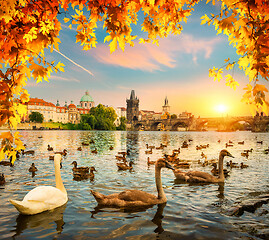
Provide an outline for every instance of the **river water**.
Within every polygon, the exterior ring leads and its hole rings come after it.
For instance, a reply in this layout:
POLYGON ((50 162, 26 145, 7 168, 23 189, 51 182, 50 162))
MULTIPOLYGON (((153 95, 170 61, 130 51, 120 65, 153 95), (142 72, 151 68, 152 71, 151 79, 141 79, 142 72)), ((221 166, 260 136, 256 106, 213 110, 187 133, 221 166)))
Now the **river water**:
MULTIPOLYGON (((25 155, 15 162, 15 167, 0 166, 0 173, 4 173, 6 180, 6 184, 0 187, 0 239, 264 239, 268 238, 269 226, 269 204, 264 204, 253 213, 247 212, 240 216, 231 216, 231 209, 245 200, 252 199, 269 192, 269 155, 264 154, 264 150, 269 146, 269 133, 235 132, 164 132, 86 131, 21 131, 22 139, 26 145, 26 150, 35 150, 35 154, 31 156, 25 155), (182 146, 183 141, 192 140, 188 148, 182 148, 178 158, 191 161, 191 169, 195 169, 210 172, 211 166, 204 167, 197 163, 201 156, 201 150, 196 150, 196 145, 209 144, 208 148, 202 150, 209 160, 218 157, 220 150, 224 149, 228 141, 234 142, 234 147, 227 147, 228 151, 235 157, 232 161, 249 165, 246 169, 233 168, 223 184, 187 184, 176 181, 172 169, 162 169, 162 183, 168 200, 166 204, 158 205, 145 209, 128 211, 112 208, 98 208, 95 199, 90 193, 91 189, 106 194, 116 193, 128 189, 138 189, 156 194, 154 174, 154 166, 147 166, 147 156, 152 160, 156 160, 165 154, 172 154, 172 150, 182 146), (66 205, 52 211, 30 216, 21 216, 7 199, 22 200, 26 193, 37 186, 44 185, 55 186, 53 161, 48 160, 50 153, 47 149, 48 143, 56 151, 68 150, 68 155, 63 158, 63 166, 61 174, 69 199, 66 205), (94 180, 73 181, 71 161, 78 161, 78 166, 94 166, 97 170, 94 180), (133 171, 118 171, 115 156, 120 151, 125 151, 130 148, 130 154, 126 159, 134 162, 133 171), (145 154, 146 144, 158 146, 162 143, 168 146, 162 150, 153 149, 153 153, 149 155, 145 154), (34 177, 28 169, 33 161, 38 169, 34 177), (86 146, 82 146, 82 151, 76 151, 82 142, 92 140, 96 142, 86 146), (241 156, 243 150, 254 148, 247 159, 241 156), (98 151, 97 155, 91 152, 95 147, 98 151), (237 144, 244 140, 244 145, 237 144), (263 140, 263 144, 256 143, 263 140), (111 145, 114 149, 110 150, 111 145)), ((231 159, 226 157, 225 163, 231 159)))

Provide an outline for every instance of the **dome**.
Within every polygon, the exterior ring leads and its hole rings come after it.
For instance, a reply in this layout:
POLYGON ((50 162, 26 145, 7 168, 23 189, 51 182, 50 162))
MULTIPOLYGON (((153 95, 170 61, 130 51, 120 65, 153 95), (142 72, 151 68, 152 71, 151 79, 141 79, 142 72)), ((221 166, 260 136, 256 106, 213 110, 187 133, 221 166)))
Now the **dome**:
POLYGON ((81 102, 94 102, 92 97, 90 96, 88 91, 86 91, 84 97, 83 95, 80 101, 81 102))
POLYGON ((76 108, 76 106, 75 105, 71 103, 68 107, 68 109, 72 108, 76 108))

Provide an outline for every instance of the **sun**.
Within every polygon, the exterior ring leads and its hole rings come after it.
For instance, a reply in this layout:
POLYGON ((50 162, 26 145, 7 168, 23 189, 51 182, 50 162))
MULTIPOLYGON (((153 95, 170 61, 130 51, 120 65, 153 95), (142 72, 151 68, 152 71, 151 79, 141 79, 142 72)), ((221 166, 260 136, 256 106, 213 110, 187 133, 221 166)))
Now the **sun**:
POLYGON ((228 109, 226 105, 222 104, 220 104, 216 106, 215 109, 218 113, 222 113, 222 114, 227 112, 227 108, 228 109))

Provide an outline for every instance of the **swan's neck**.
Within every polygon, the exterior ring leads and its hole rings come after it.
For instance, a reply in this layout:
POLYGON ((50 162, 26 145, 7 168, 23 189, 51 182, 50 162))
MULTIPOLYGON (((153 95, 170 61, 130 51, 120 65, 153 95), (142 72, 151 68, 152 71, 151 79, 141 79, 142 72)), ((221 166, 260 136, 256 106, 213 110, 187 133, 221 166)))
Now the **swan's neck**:
POLYGON ((219 178, 220 180, 224 180, 224 176, 223 165, 224 156, 221 154, 220 153, 219 160, 219 178))
POLYGON ((62 181, 61 177, 60 168, 60 160, 55 160, 54 162, 55 172, 55 176, 56 188, 57 188, 63 192, 63 193, 67 193, 62 181))
POLYGON ((155 167, 155 178, 157 191, 158 195, 158 199, 166 199, 166 195, 165 194, 162 186, 161 175, 161 168, 160 168, 156 166, 155 167))

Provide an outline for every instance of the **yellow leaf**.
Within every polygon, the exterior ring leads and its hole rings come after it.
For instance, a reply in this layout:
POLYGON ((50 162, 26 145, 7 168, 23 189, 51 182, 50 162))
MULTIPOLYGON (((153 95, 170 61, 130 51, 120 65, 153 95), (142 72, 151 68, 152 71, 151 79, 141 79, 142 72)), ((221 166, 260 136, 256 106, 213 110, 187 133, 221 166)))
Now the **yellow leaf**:
POLYGON ((83 15, 83 11, 78 11, 80 10, 75 9, 76 13, 80 16, 81 15, 83 15))
POLYGON ((150 6, 151 4, 153 6, 155 4, 155 0, 148 0, 150 6))
POLYGON ((123 36, 122 35, 119 39, 119 46, 122 50, 123 52, 125 49, 125 41, 123 36))
POLYGON ((7 139, 12 142, 13 141, 13 137, 11 133, 9 132, 3 132, 2 134, 1 132, 0 138, 5 139, 7 139))
POLYGON ((110 53, 114 52, 117 48, 117 41, 116 37, 114 38, 113 39, 109 45, 110 47, 110 53))
POLYGON ((104 44, 107 40, 107 42, 111 41, 111 39, 112 39, 110 35, 106 36, 104 39, 104 44))
POLYGON ((200 18, 202 20, 200 24, 201 25, 206 24, 204 23, 210 22, 210 19, 206 14, 200 18))
POLYGON ((145 42, 146 41, 142 38, 139 39, 139 44, 142 43, 144 44, 145 42))
POLYGON ((13 129, 17 129, 17 125, 18 123, 16 118, 14 117, 10 117, 9 120, 10 124, 13 129))
POLYGON ((69 21, 71 19, 67 18, 65 18, 63 19, 65 23, 69 21))
POLYGON ((253 87, 253 92, 254 96, 259 92, 265 92, 263 91, 268 92, 268 90, 264 85, 256 84, 254 88, 253 87))
POLYGON ((0 161, 2 161, 5 157, 4 148, 2 148, 0 152, 0 161))

